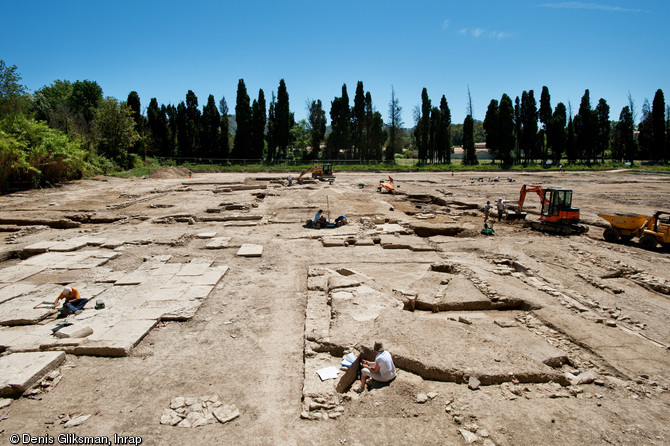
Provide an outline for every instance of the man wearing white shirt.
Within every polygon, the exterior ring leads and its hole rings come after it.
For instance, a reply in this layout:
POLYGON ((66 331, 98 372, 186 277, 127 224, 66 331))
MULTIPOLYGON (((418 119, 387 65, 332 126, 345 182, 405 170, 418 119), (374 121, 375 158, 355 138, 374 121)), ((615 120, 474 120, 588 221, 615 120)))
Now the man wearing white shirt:
POLYGON ((390 353, 383 348, 383 344, 380 342, 375 342, 373 349, 376 355, 374 363, 362 359, 361 382, 360 387, 354 390, 360 394, 365 388, 366 379, 370 378, 375 381, 382 382, 388 382, 392 380, 396 377, 396 370, 390 353))

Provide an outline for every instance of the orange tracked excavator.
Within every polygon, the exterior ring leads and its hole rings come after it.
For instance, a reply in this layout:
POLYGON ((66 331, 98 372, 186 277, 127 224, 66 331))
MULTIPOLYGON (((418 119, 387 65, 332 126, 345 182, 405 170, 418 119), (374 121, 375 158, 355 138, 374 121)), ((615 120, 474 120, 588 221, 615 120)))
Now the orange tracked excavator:
POLYGON ((571 189, 550 188, 544 189, 538 185, 522 185, 516 214, 509 214, 507 219, 525 219, 526 214, 522 212, 526 194, 530 192, 536 192, 540 198, 541 202, 540 221, 526 221, 526 225, 534 229, 542 231, 565 235, 569 235, 582 234, 588 232, 588 227, 580 224, 580 212, 578 208, 572 206, 572 199, 573 193, 571 189))

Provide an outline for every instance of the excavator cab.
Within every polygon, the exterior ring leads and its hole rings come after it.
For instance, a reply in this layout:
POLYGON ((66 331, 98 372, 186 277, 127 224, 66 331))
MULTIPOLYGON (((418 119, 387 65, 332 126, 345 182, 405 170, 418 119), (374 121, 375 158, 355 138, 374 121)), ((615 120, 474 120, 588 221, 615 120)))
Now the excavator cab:
POLYGON ((324 163, 323 165, 322 176, 324 176, 328 177, 333 175, 333 165, 330 163, 324 163))
POLYGON ((572 190, 566 189, 556 189, 550 188, 544 190, 544 200, 542 201, 541 220, 553 222, 560 222, 570 224, 579 222, 579 208, 572 207, 572 190))

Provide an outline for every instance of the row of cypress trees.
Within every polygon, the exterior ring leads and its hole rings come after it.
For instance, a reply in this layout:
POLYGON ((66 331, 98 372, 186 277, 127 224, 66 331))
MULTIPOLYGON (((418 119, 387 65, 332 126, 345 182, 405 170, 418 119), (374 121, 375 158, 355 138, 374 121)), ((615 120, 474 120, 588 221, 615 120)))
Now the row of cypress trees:
POLYGON ((607 158, 616 161, 650 160, 654 162, 666 162, 670 157, 670 120, 666 119, 666 108, 662 90, 657 90, 651 108, 646 100, 642 108, 642 117, 639 127, 639 137, 635 139, 634 104, 629 96, 629 105, 622 108, 618 122, 610 121, 610 108, 605 99, 601 98, 592 110, 589 89, 585 90, 577 113, 573 118, 571 108, 560 102, 552 111, 548 88, 543 86, 538 110, 533 90, 523 92, 520 100, 517 96, 514 105, 507 94, 503 94, 500 102, 491 99, 483 122, 486 135, 486 145, 490 153, 505 164, 526 163, 538 160, 544 163, 549 160, 556 164, 565 158, 571 163, 582 162, 588 164, 603 162, 607 158))

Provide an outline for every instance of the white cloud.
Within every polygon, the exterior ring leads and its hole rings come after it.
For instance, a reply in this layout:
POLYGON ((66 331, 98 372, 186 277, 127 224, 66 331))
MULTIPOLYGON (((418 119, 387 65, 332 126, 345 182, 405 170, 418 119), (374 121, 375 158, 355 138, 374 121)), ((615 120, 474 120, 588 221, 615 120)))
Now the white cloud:
POLYGON ((469 28, 465 27, 458 30, 459 35, 470 35, 478 40, 481 37, 491 38, 493 39, 500 40, 510 38, 513 36, 513 33, 500 31, 488 31, 481 28, 469 28))
POLYGON ((538 4, 537 7, 561 9, 579 9, 603 11, 614 12, 627 12, 638 13, 649 12, 644 10, 607 5, 590 2, 584 2, 574 1, 572 2, 559 2, 538 4))

